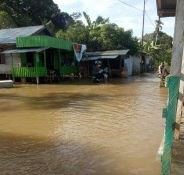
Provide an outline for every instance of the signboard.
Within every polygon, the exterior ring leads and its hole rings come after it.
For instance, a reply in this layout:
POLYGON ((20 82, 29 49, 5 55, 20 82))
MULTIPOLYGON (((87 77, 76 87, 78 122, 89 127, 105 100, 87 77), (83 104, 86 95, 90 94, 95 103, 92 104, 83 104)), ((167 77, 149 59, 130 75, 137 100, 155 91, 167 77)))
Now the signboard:
POLYGON ((86 45, 79 44, 75 44, 73 45, 75 56, 77 61, 80 62, 83 56, 83 54, 86 50, 87 49, 86 45))

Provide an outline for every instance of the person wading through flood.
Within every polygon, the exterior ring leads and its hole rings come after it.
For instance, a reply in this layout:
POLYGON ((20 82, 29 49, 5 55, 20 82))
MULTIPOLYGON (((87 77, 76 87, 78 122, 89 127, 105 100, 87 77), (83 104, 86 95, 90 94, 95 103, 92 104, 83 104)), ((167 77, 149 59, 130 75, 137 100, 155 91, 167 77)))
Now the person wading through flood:
POLYGON ((160 79, 160 87, 164 87, 165 85, 165 79, 167 75, 168 77, 169 73, 170 72, 168 72, 164 63, 161 63, 159 66, 158 70, 158 74, 160 79))

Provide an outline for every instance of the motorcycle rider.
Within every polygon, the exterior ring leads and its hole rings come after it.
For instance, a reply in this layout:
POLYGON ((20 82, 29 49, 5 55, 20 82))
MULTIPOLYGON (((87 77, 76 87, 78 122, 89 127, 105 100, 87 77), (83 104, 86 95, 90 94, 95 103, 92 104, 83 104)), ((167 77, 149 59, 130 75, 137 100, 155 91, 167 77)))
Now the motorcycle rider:
POLYGON ((93 67, 93 82, 100 83, 102 81, 103 81, 107 82, 108 78, 108 68, 103 68, 102 63, 101 61, 95 61, 95 65, 93 67))

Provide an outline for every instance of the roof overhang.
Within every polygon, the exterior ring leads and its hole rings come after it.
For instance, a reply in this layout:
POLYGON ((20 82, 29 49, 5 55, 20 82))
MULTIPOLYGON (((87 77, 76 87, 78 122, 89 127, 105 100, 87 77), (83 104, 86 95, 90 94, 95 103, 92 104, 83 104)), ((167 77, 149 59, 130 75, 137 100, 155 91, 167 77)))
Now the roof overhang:
POLYGON ((111 59, 115 59, 119 57, 120 56, 124 56, 128 54, 129 50, 130 49, 126 49, 124 50, 116 50, 104 51, 90 52, 86 52, 86 54, 84 58, 83 57, 82 61, 87 61, 100 60, 111 59))
POLYGON ((126 50, 116 50, 104 51, 90 52, 86 52, 86 55, 90 57, 91 56, 108 56, 121 55, 119 56, 127 55, 129 51, 129 49, 124 49, 126 50))
POLYGON ((113 55, 111 56, 101 56, 87 57, 83 58, 82 61, 90 61, 101 60, 110 59, 114 59, 118 58, 119 55, 113 55))
POLYGON ((30 49, 18 49, 6 50, 0 53, 3 54, 9 54, 24 53, 37 52, 38 53, 48 49, 49 48, 34 48, 30 49))
POLYGON ((161 17, 171 17, 175 16, 176 10, 176 6, 177 0, 156 0, 157 4, 157 8, 158 16, 161 17))

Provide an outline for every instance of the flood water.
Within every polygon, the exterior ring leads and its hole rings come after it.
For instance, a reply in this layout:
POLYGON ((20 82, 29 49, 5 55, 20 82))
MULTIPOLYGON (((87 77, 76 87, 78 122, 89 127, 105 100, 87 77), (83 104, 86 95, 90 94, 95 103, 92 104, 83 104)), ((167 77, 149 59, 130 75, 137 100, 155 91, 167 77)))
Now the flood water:
POLYGON ((151 75, 140 77, 136 77, 125 80, 114 80, 108 84, 103 84, 97 85, 85 82, 75 83, 66 83, 59 85, 18 85, 12 89, 0 89, 0 175, 160 175, 160 162, 157 158, 157 152, 163 136, 163 121, 161 116, 162 110, 166 103, 167 92, 165 88, 160 89, 158 79, 151 75))

